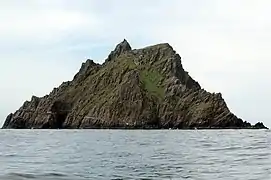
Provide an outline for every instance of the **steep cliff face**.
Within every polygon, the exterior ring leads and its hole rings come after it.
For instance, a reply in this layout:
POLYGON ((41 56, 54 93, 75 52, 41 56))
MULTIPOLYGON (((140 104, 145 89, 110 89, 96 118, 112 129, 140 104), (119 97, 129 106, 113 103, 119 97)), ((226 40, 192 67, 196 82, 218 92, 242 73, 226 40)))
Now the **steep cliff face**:
POLYGON ((62 83, 59 87, 54 89, 50 94, 40 98, 33 96, 31 100, 24 103, 22 107, 13 114, 10 114, 5 121, 3 128, 196 128, 266 128, 260 123, 255 126, 243 121, 230 112, 220 93, 216 94, 207 92, 194 80, 189 75, 183 68, 181 62, 181 58, 173 49, 169 44, 159 44, 141 49, 132 50, 128 42, 125 40, 117 45, 102 65, 96 64, 91 59, 83 63, 81 68, 72 81, 62 83))

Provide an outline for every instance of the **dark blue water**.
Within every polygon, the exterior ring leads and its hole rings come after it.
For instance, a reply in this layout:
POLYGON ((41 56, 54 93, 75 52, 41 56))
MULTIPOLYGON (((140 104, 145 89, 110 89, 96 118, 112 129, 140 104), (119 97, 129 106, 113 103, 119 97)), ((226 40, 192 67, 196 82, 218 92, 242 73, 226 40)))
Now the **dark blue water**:
POLYGON ((271 131, 265 130, 213 130, 205 131, 151 130, 46 130, 0 130, 1 143, 0 148, 0 180, 4 179, 23 180, 27 179, 56 180, 61 179, 65 180, 102 179, 180 179, 203 180, 217 179, 230 180, 271 180, 271 131))

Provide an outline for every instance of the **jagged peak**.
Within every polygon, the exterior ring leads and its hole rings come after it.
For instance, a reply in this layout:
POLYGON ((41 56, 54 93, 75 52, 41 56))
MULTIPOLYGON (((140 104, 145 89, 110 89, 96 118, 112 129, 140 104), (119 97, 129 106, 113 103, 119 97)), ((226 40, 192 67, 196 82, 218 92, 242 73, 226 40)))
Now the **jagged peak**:
POLYGON ((130 51, 132 49, 129 43, 125 38, 122 42, 117 45, 114 51, 119 50, 119 49, 123 51, 123 52, 126 51, 130 51))
POLYGON ((86 62, 82 63, 81 67, 79 71, 74 77, 74 79, 78 78, 80 76, 84 75, 88 72, 90 72, 88 71, 97 67, 100 67, 101 65, 97 63, 96 63, 92 60, 91 59, 87 59, 86 62))
POLYGON ((31 98, 31 102, 35 101, 39 101, 40 99, 41 98, 33 95, 31 98))
POLYGON ((83 68, 87 66, 96 66, 100 64, 96 63, 91 59, 87 59, 86 62, 82 63, 81 69, 82 68, 83 68))
POLYGON ((86 62, 82 63, 81 67, 79 71, 79 73, 85 73, 88 69, 93 67, 100 66, 100 64, 96 63, 92 60, 91 59, 87 59, 86 62))
POLYGON ((127 51, 131 51, 132 49, 130 45, 126 39, 124 39, 121 43, 117 44, 114 50, 112 51, 111 52, 106 60, 107 61, 105 62, 110 61, 115 58, 122 54, 123 53, 127 51))

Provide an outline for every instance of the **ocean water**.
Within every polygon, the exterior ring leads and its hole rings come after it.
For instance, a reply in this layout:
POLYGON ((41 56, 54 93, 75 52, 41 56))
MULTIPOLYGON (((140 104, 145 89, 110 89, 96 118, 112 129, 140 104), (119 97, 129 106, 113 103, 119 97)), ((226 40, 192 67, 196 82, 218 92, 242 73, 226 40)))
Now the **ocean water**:
POLYGON ((271 180, 271 131, 267 130, 150 130, 0 130, 0 179, 17 180, 37 179, 44 180, 76 180, 93 179, 97 180, 122 179, 152 179, 156 180, 163 179, 173 179, 210 180, 210 179, 225 180, 271 180))

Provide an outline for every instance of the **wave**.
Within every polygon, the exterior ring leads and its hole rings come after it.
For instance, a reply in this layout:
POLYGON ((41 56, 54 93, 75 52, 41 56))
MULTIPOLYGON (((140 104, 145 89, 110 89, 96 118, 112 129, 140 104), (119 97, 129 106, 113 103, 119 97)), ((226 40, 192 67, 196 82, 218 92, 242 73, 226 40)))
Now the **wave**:
POLYGON ((75 178, 68 175, 67 175, 60 173, 56 173, 54 172, 52 173, 35 174, 33 173, 10 173, 0 176, 0 179, 18 180, 34 179, 45 180, 50 180, 54 179, 57 180, 59 179, 63 180, 63 179, 67 180, 71 179, 75 179, 75 178))

